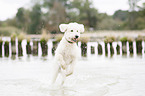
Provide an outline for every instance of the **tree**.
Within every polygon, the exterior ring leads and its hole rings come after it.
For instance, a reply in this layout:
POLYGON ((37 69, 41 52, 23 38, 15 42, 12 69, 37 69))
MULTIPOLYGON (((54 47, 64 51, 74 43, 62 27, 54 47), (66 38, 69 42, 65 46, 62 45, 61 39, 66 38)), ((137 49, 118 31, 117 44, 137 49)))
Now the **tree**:
POLYGON ((16 14, 17 27, 22 29, 25 30, 25 26, 26 20, 24 14, 25 16, 25 12, 23 11, 25 11, 23 7, 22 7, 20 8, 19 8, 17 13, 16 14))
POLYGON ((130 7, 129 12, 130 10, 129 15, 129 25, 130 29, 134 30, 135 29, 135 25, 134 20, 136 19, 137 13, 136 15, 137 7, 137 3, 141 0, 128 0, 128 2, 130 7))
POLYGON ((42 16, 41 7, 39 4, 35 4, 37 5, 34 5, 32 11, 30 12, 30 16, 31 22, 28 29, 28 33, 31 34, 40 34, 41 32, 42 26, 41 25, 42 23, 41 14, 42 16))
POLYGON ((51 32, 59 32, 59 28, 58 27, 60 23, 65 23, 66 21, 66 14, 64 6, 59 2, 57 1, 55 2, 54 2, 53 6, 49 12, 49 20, 48 24, 49 26, 48 27, 51 32))
POLYGON ((136 11, 138 7, 137 4, 140 0, 128 0, 128 3, 130 7, 130 10, 128 11, 136 11))
POLYGON ((115 13, 113 15, 113 19, 117 20, 126 21, 127 21, 129 16, 129 12, 128 11, 119 10, 115 11, 115 13))
POLYGON ((78 16, 78 17, 77 21, 78 19, 80 23, 82 23, 90 28, 90 27, 95 29, 97 24, 98 19, 97 14, 98 16, 98 12, 94 7, 93 9, 92 3, 88 0, 73 0, 69 3, 71 3, 71 7, 69 8, 74 9, 76 10, 78 14, 74 14, 78 16))

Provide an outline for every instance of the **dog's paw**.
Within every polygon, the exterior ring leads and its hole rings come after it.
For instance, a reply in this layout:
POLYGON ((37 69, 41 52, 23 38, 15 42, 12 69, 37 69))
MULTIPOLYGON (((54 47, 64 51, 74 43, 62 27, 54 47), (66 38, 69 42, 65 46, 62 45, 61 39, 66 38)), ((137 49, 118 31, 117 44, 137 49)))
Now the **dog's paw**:
POLYGON ((66 68, 66 66, 65 65, 61 65, 61 67, 64 71, 66 68))
POLYGON ((70 74, 66 74, 66 76, 69 76, 73 74, 74 73, 68 73, 70 74))
POLYGON ((69 76, 73 74, 72 70, 71 72, 69 72, 65 75, 68 76, 69 76))

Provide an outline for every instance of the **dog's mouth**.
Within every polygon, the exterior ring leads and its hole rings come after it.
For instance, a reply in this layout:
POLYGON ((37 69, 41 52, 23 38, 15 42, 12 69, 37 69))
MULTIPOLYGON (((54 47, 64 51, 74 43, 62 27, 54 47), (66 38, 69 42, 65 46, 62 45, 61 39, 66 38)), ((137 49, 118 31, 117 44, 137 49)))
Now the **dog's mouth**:
POLYGON ((72 38, 73 43, 74 42, 77 42, 78 38, 72 38))

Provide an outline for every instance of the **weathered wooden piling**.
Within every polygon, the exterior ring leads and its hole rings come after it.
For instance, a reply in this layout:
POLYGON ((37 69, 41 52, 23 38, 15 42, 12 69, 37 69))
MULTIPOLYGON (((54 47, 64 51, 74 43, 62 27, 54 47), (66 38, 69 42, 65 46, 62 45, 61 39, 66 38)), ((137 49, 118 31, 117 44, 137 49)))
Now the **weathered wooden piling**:
POLYGON ((16 34, 12 34, 11 39, 11 45, 12 55, 16 55, 16 34))
POLYGON ((18 56, 23 56, 22 43, 22 41, 18 41, 18 56))
POLYGON ((4 52, 6 57, 9 57, 9 42, 7 41, 5 41, 4 48, 4 52))
POLYGON ((58 41, 53 41, 52 44, 53 44, 52 51, 52 55, 55 55, 55 51, 58 45, 58 41))
POLYGON ((110 49, 109 49, 110 51, 110 55, 113 56, 114 55, 114 51, 113 44, 111 44, 115 41, 115 37, 111 36, 110 37, 106 37, 105 41, 104 39, 105 45, 105 53, 107 57, 108 53, 108 49, 107 46, 108 42, 110 45, 110 49))
POLYGON ((117 43, 116 52, 117 50, 117 55, 121 54, 120 53, 120 47, 117 43))
POLYGON ((34 40, 33 43, 33 51, 32 52, 34 56, 37 56, 38 54, 38 45, 39 41, 38 40, 34 40))
POLYGON ((112 43, 113 42, 108 43, 110 44, 110 55, 113 56, 114 54, 114 49, 112 43))
POLYGON ((81 55, 84 57, 88 56, 87 55, 87 42, 88 42, 90 37, 82 37, 80 38, 81 44, 81 55))
POLYGON ((123 55, 127 55, 127 39, 128 41, 127 37, 122 37, 120 40, 122 44, 122 53, 123 55))
POLYGON ((26 48, 26 52, 28 55, 32 53, 30 42, 30 38, 27 38, 27 43, 26 48))
POLYGON ((91 46, 91 54, 95 54, 95 47, 93 46, 91 46))
POLYGON ((42 52, 42 56, 44 56, 48 55, 48 47, 47 42, 50 37, 50 35, 46 33, 48 32, 44 29, 42 30, 42 34, 40 40, 40 41, 42 52))
POLYGON ((22 43, 22 42, 25 37, 24 38, 25 34, 24 33, 20 33, 20 35, 18 37, 18 56, 23 56, 22 43))
POLYGON ((105 56, 108 56, 108 49, 107 44, 109 43, 105 43, 105 56))
POLYGON ((81 55, 84 57, 88 56, 87 55, 87 43, 83 42, 81 42, 81 55))
POLYGON ((134 51, 133 46, 133 38, 128 38, 129 48, 130 55, 133 56, 133 49, 134 51))
POLYGON ((142 45, 143 37, 142 36, 138 36, 136 39, 136 47, 137 53, 138 55, 142 55, 142 51, 143 47, 142 45))
POLYGON ((2 57, 2 48, 3 42, 1 38, 0 39, 0 57, 2 57))
POLYGON ((42 50, 42 56, 44 56, 48 55, 48 49, 47 40, 43 39, 41 39, 40 42, 42 50))
POLYGON ((102 55, 103 53, 102 49, 102 45, 100 44, 98 44, 98 49, 97 47, 98 51, 98 55, 102 55))

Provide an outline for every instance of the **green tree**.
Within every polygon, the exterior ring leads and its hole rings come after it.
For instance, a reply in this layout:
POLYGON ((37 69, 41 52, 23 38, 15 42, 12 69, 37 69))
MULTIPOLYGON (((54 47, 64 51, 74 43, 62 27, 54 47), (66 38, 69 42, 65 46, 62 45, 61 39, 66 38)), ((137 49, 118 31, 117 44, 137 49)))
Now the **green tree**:
POLYGON ((134 22, 137 17, 137 11, 136 13, 137 7, 137 3, 141 0, 128 0, 128 3, 130 7, 129 12, 130 10, 129 15, 129 27, 131 30, 135 30, 136 28, 135 22, 134 22))
POLYGON ((58 2, 54 2, 53 6, 49 12, 49 30, 52 32, 58 32, 59 31, 58 27, 60 23, 65 23, 66 21, 66 15, 65 8, 61 3, 57 1, 58 2))
POLYGON ((34 5, 32 11, 30 13, 30 18, 31 22, 28 29, 28 33, 31 34, 40 34, 41 33, 42 25, 41 26, 42 23, 41 14, 42 16, 41 7, 39 4, 35 4, 37 5, 34 5))
POLYGON ((128 11, 119 10, 115 11, 115 13, 113 15, 113 19, 117 20, 126 21, 127 21, 129 16, 129 12, 128 11))
POLYGON ((97 15, 98 17, 98 13, 97 9, 93 8, 93 6, 91 2, 92 1, 86 0, 73 0, 69 3, 71 3, 71 7, 69 8, 76 10, 76 13, 78 14, 74 14, 72 15, 77 16, 79 17, 75 20, 77 20, 82 23, 86 25, 86 27, 87 25, 89 29, 90 27, 95 29, 97 24, 98 19, 97 15))
POLYGON ((26 20, 24 14, 25 16, 24 8, 22 7, 20 8, 19 8, 17 13, 16 14, 17 27, 20 28, 24 30, 25 28, 25 22, 26 20))

